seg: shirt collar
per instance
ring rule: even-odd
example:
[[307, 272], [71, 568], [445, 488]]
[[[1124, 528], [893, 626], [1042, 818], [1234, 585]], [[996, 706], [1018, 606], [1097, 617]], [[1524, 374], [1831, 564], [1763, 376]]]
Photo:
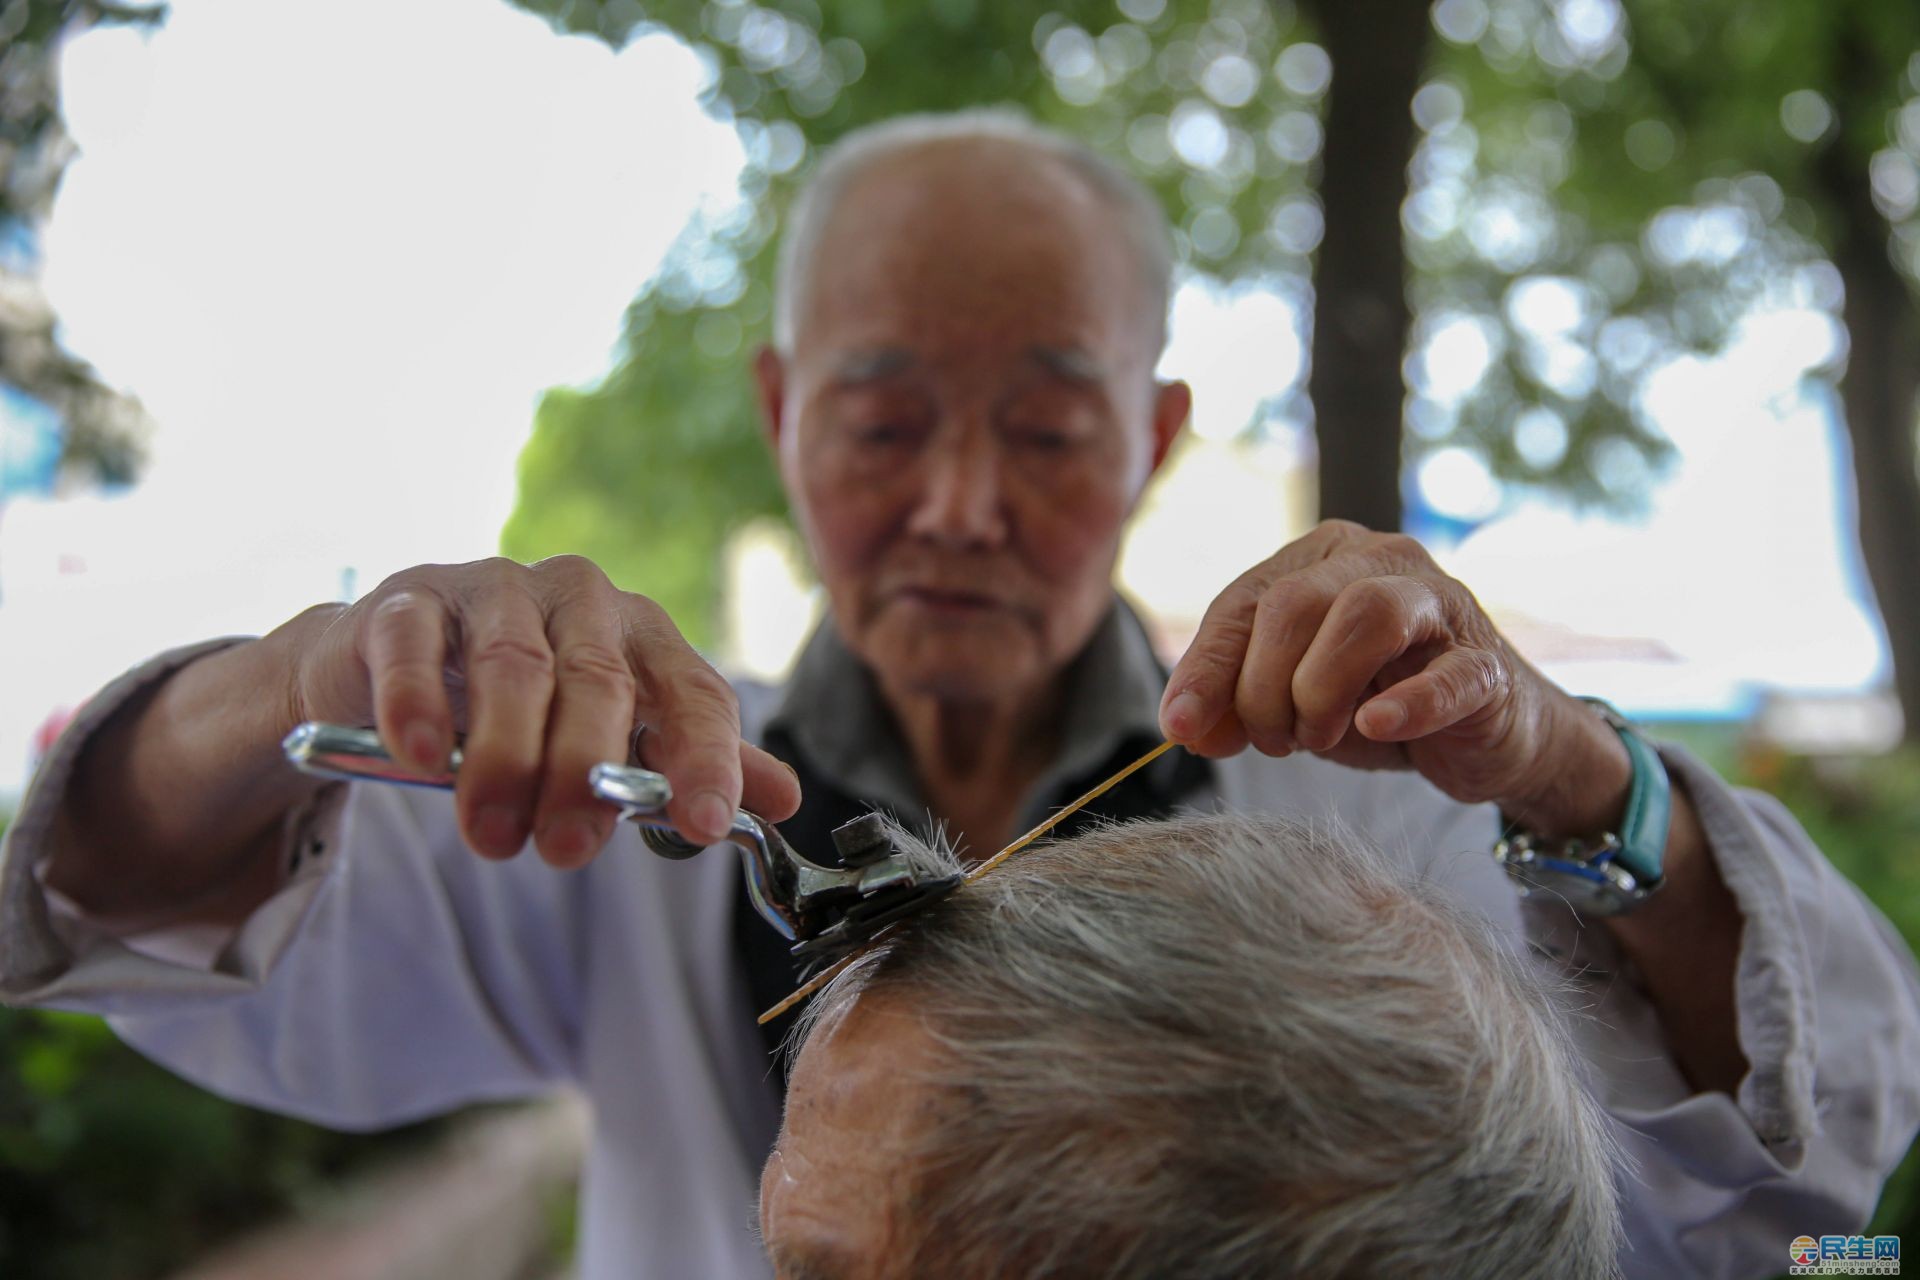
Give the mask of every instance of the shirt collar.
[[[767, 726], [791, 739], [817, 767], [852, 792], [907, 813], [924, 808], [906, 747], [870, 670], [847, 648], [829, 617], [822, 620], [807, 643]], [[1066, 673], [1066, 711], [1058, 756], [1023, 803], [1023, 811], [1043, 806], [1060, 782], [1100, 765], [1131, 739], [1150, 747], [1159, 741], [1158, 708], [1166, 677], [1135, 611], [1117, 594], [1111, 607]]]

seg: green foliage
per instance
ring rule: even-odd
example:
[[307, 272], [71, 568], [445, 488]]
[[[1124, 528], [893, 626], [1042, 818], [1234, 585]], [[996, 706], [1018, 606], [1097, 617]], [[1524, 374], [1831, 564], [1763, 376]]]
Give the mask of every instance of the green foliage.
[[[1307, 167], [1284, 159], [1264, 139], [1282, 117], [1316, 108], [1319, 92], [1295, 93], [1272, 70], [1281, 51], [1310, 37], [1289, 0], [1114, 0], [1064, 0], [1045, 9], [958, 0], [915, 6], [887, 5], [878, 0], [780, 0], [760, 6], [745, 0], [680, 0], [643, 6], [623, 0], [514, 0], [564, 30], [598, 35], [617, 46], [647, 27], [665, 28], [703, 52], [716, 70], [710, 101], [717, 114], [740, 121], [751, 150], [747, 194], [780, 207], [812, 154], [852, 129], [905, 113], [1008, 104], [1084, 139], [1123, 163], [1131, 162], [1163, 199], [1197, 268], [1232, 278], [1305, 268], [1305, 253], [1260, 232], [1276, 207], [1309, 187]], [[1220, 159], [1211, 165], [1183, 161], [1169, 141], [1168, 123], [1176, 110], [1208, 131], [1217, 122]], [[1209, 210], [1230, 214], [1231, 234], [1185, 236]], [[773, 227], [763, 215], [747, 242], [755, 248]]]
[[[87, 1015], [0, 1007], [0, 1275], [10, 1280], [132, 1280], [166, 1273], [205, 1251], [209, 1243], [285, 1211], [361, 1162], [414, 1147], [441, 1129], [441, 1121], [415, 1125], [374, 1136], [340, 1134], [221, 1100], [171, 1075], [118, 1041], [102, 1020]], [[0, 836], [9, 817], [0, 811]]]
[[340, 1134], [224, 1101], [174, 1077], [121, 1044], [97, 1017], [0, 1008], [0, 1274], [12, 1280], [113, 1280], [162, 1274], [203, 1253], [210, 1243], [291, 1208], [364, 1159], [413, 1146], [436, 1127], [422, 1124], [373, 1138]]
[[1899, 931], [1920, 948], [1920, 749], [1910, 748], [1880, 757], [1827, 759], [1788, 756], [1751, 758], [1745, 772], [1786, 803], [1838, 868], [1863, 888]]
[[[1830, 238], [1814, 169], [1824, 148], [1838, 145], [1861, 170], [1890, 143], [1903, 99], [1920, 87], [1911, 68], [1920, 51], [1920, 9], [1874, 1], [1785, 6], [1756, 0], [1626, 0], [1616, 36], [1576, 46], [1567, 35], [1566, 8], [1533, 0], [1456, 0], [1447, 6], [1424, 112], [1431, 126], [1416, 164], [1407, 240], [1417, 305], [1428, 322], [1472, 315], [1495, 333], [1496, 362], [1472, 393], [1456, 404], [1415, 403], [1413, 450], [1463, 443], [1482, 455], [1502, 478], [1617, 506], [1633, 506], [1671, 449], [1637, 403], [1646, 373], [1677, 353], [1711, 351], [1757, 303], [1838, 307], [1838, 293], [1822, 266]], [[1527, 331], [1511, 307], [1518, 288], [1539, 279], [1563, 282], [1580, 302], [1578, 319], [1558, 338]], [[1516, 423], [1543, 409], [1567, 432], [1564, 451], [1543, 463], [1516, 449]], [[1841, 124], [1799, 139], [1788, 132], [1783, 103], [1797, 93], [1806, 112], [1837, 114]], [[1491, 245], [1490, 221], [1515, 213], [1533, 228], [1505, 246]], [[1920, 228], [1909, 209], [1901, 231], [1912, 245]], [[1867, 65], [1848, 62], [1857, 46]]]

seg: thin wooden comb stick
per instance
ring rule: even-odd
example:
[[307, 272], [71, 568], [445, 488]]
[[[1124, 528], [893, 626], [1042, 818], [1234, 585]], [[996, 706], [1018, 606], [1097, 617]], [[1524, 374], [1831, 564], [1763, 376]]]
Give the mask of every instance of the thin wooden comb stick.
[[1067, 818], [1161, 756], [1175, 745], [1171, 740], [1163, 742], [1067, 805], [966, 874], [963, 883], [972, 883], [1045, 834]]
[[[1170, 750], [1176, 744], [1164, 741], [1052, 815], [967, 873], [958, 889], [971, 884], [1044, 835], [1070, 816]], [[896, 926], [890, 925], [861, 947], [814, 976], [788, 996], [759, 1016], [757, 1023], [763, 1025], [779, 1016], [824, 986]]]

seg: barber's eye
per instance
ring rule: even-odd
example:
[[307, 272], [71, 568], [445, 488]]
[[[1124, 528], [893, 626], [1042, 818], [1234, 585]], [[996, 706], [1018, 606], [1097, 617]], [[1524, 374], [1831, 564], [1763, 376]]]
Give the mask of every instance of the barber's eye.
[[1010, 433], [1013, 443], [1022, 448], [1038, 452], [1061, 452], [1070, 448], [1075, 441], [1073, 436], [1065, 430], [1042, 427], [1025, 427], [1015, 429]]
[[882, 422], [855, 428], [852, 433], [854, 441], [863, 446], [877, 448], [902, 447], [914, 444], [921, 434], [918, 428], [904, 423]]

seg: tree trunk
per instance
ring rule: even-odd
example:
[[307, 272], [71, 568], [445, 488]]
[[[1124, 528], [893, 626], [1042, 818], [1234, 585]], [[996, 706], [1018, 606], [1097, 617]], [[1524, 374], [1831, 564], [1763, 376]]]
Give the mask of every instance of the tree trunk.
[[1920, 470], [1916, 464], [1916, 414], [1920, 412], [1920, 326], [1916, 305], [1889, 254], [1889, 227], [1874, 205], [1865, 160], [1851, 151], [1846, 142], [1858, 112], [1873, 109], [1872, 74], [1876, 64], [1854, 34], [1841, 40], [1834, 84], [1841, 90], [1835, 136], [1820, 158], [1816, 176], [1828, 206], [1834, 262], [1844, 284], [1843, 320], [1849, 336], [1849, 357], [1839, 388], [1852, 448], [1859, 537], [1866, 569], [1885, 625], [1907, 741], [1920, 741]]
[[1414, 129], [1410, 105], [1420, 77], [1430, 36], [1429, 3], [1423, 0], [1355, 4], [1348, 0], [1321, 0], [1311, 6], [1334, 69], [1326, 104], [1320, 192], [1325, 228], [1318, 254], [1308, 390], [1317, 422], [1321, 517], [1350, 519], [1376, 529], [1398, 529], [1402, 518], [1400, 483], [1404, 388], [1402, 370], [1410, 326], [1400, 209], [1407, 195]]

